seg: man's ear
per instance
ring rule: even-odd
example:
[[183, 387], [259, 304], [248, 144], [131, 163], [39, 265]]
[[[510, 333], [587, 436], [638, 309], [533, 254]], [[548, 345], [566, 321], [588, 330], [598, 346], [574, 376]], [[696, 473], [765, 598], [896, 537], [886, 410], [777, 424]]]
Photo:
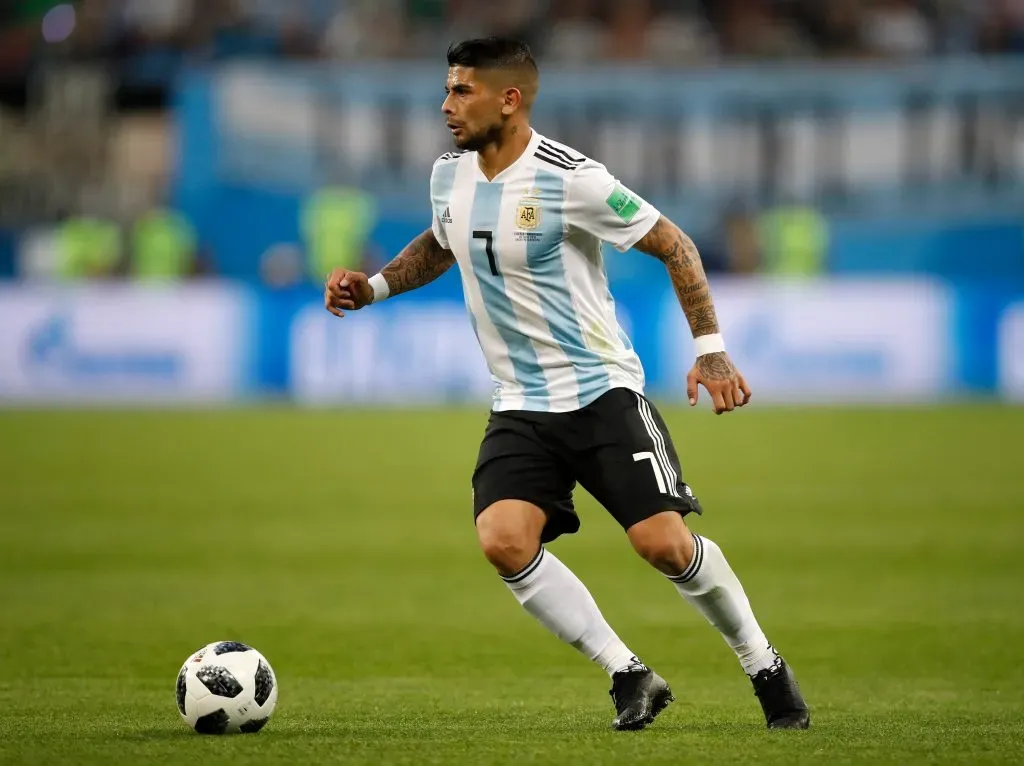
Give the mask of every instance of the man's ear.
[[504, 99], [502, 107], [502, 113], [507, 116], [510, 116], [522, 106], [523, 98], [521, 91], [517, 88], [507, 88], [504, 92]]

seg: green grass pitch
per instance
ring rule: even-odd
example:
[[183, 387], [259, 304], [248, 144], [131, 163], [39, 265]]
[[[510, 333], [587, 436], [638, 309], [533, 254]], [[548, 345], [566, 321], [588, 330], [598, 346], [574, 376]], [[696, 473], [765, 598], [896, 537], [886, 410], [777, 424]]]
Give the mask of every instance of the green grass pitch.
[[[620, 530], [589, 498], [578, 497], [583, 530], [550, 546], [588, 584], [608, 618], [627, 643], [671, 682], [679, 700], [645, 733], [614, 733], [607, 678], [524, 614], [478, 553], [471, 523], [469, 477], [487, 413], [470, 410], [391, 412], [276, 409], [156, 412], [0, 411], [0, 764], [218, 763], [305, 764], [747, 763], [998, 763], [1024, 760], [1024, 409], [978, 406], [908, 409], [754, 409], [718, 418], [705, 411], [665, 410], [689, 480], [707, 511], [692, 526], [721, 544], [741, 578], [765, 630], [791, 662], [814, 712], [809, 732], [767, 732], [748, 683], [724, 643], [660, 576], [634, 556]], [[277, 714], [261, 734], [221, 739], [194, 735], [179, 720], [172, 695], [176, 672], [188, 653], [207, 642], [231, 637], [265, 652], [280, 678]]]

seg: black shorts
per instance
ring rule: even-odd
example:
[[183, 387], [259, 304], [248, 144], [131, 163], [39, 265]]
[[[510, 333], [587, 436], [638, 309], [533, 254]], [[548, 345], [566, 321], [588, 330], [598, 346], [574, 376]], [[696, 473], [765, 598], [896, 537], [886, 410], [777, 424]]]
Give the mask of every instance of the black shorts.
[[491, 412], [473, 476], [474, 519], [485, 509], [499, 500], [516, 499], [538, 505], [549, 517], [541, 541], [546, 542], [579, 529], [580, 521], [574, 510], [572, 492], [578, 481], [625, 529], [660, 512], [675, 510], [684, 515], [691, 512], [702, 513], [699, 502], [683, 479], [679, 461], [666, 426], [656, 408], [644, 396], [624, 388], [615, 388], [580, 410], [563, 413], [520, 411]]

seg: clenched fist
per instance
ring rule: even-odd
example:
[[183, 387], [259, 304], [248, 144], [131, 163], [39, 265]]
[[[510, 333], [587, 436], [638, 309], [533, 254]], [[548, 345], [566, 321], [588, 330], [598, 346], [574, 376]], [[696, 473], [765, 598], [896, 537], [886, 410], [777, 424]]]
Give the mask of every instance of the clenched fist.
[[344, 310], [357, 310], [373, 302], [374, 293], [365, 273], [339, 268], [334, 268], [325, 282], [325, 291], [324, 295], [325, 307], [329, 312], [339, 317], [344, 317]]

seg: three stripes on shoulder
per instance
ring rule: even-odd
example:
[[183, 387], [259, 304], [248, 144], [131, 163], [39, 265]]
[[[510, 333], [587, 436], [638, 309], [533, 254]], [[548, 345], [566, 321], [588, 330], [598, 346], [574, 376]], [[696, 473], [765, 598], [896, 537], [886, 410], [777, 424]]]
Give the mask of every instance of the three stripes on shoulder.
[[557, 147], [546, 140], [542, 140], [538, 146], [535, 157], [562, 169], [571, 171], [579, 168], [586, 160], [586, 158], [573, 156], [568, 152], [563, 149]]

